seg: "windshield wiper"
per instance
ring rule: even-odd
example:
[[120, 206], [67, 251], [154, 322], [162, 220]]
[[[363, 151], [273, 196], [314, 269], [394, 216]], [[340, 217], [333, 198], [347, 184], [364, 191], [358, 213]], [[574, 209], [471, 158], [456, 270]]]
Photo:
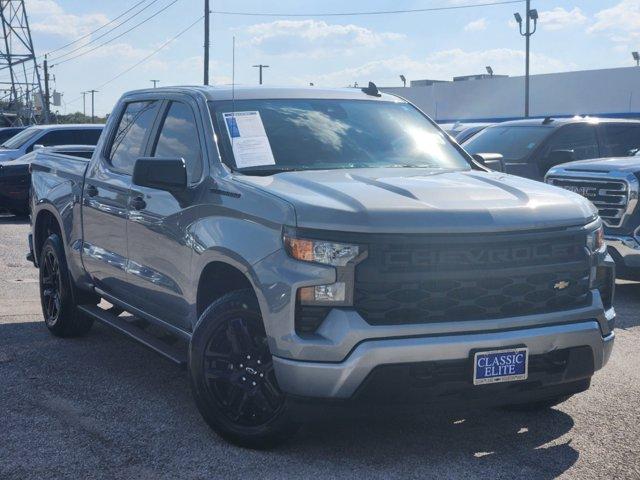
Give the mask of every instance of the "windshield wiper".
[[292, 167], [265, 165], [263, 166], [245, 167], [240, 169], [236, 169], [237, 172], [243, 174], [252, 175], [267, 176], [285, 172], [300, 171], [304, 169]]

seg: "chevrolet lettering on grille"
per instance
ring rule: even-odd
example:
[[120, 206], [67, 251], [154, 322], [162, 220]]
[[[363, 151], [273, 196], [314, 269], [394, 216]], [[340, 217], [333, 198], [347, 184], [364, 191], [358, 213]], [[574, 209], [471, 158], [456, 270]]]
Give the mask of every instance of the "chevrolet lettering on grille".
[[546, 244], [537, 245], [527, 245], [484, 248], [454, 249], [439, 250], [433, 249], [424, 249], [393, 252], [394, 251], [385, 252], [385, 266], [389, 269], [408, 267], [433, 267], [441, 265], [497, 265], [514, 263], [548, 261], [554, 259], [561, 259], [574, 258], [580, 254], [580, 248], [574, 244]]

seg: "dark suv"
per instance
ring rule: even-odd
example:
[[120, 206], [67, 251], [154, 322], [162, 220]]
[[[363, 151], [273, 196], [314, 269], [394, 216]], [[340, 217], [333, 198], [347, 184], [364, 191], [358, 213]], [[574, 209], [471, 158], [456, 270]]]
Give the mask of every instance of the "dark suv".
[[504, 122], [487, 128], [463, 143], [463, 148], [473, 155], [482, 154], [500, 154], [503, 158], [505, 172], [541, 181], [551, 167], [570, 161], [633, 155], [640, 147], [640, 121], [589, 117], [574, 117], [565, 119], [545, 118]]

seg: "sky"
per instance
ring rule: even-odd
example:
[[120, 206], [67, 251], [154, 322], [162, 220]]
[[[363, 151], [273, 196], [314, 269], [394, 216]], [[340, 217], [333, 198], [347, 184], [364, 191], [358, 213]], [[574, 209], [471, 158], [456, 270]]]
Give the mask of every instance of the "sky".
[[[357, 82], [362, 85], [372, 79], [378, 86], [401, 86], [400, 73], [408, 79], [450, 79], [454, 76], [483, 73], [489, 64], [496, 74], [524, 75], [524, 38], [519, 35], [513, 12], [524, 12], [525, 2], [490, 6], [403, 14], [313, 17], [309, 14], [415, 9], [490, 3], [505, 0], [311, 0], [305, 1], [211, 0], [212, 16], [211, 78], [213, 84], [230, 84], [233, 78], [232, 45], [235, 36], [235, 84], [257, 85], [259, 72], [251, 66], [260, 63], [270, 65], [264, 72], [264, 83], [268, 85], [307, 85], [311, 82], [318, 86], [343, 87]], [[35, 48], [40, 62], [48, 52], [54, 89], [62, 93], [63, 104], [59, 112], [83, 111], [82, 91], [96, 89], [96, 114], [107, 114], [124, 91], [152, 86], [151, 79], [159, 79], [159, 85], [201, 84], [203, 80], [203, 21], [198, 21], [204, 10], [204, 0], [25, 0]], [[630, 66], [635, 65], [630, 51], [640, 50], [640, 0], [531, 0], [540, 15], [538, 30], [531, 38], [531, 74]], [[229, 15], [221, 12], [249, 12], [299, 15], [270, 17]], [[169, 6], [129, 34], [125, 31], [159, 11]], [[116, 17], [136, 5], [132, 11], [114, 21]], [[107, 31], [125, 20], [124, 24], [111, 32]], [[120, 38], [95, 48], [121, 34]], [[53, 51], [79, 39], [68, 47]], [[165, 44], [157, 54], [150, 55]]]

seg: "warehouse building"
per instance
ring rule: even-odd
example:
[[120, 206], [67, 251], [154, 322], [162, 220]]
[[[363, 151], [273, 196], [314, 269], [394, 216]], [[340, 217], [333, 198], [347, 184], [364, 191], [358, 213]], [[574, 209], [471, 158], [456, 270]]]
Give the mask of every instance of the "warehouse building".
[[[530, 116], [535, 117], [586, 115], [631, 118], [640, 118], [640, 67], [631, 67], [535, 75], [531, 75]], [[413, 102], [438, 122], [470, 121], [501, 121], [523, 117], [525, 76], [514, 77], [483, 75], [457, 77], [452, 81], [412, 80], [409, 87], [383, 88], [386, 92], [397, 94]]]

